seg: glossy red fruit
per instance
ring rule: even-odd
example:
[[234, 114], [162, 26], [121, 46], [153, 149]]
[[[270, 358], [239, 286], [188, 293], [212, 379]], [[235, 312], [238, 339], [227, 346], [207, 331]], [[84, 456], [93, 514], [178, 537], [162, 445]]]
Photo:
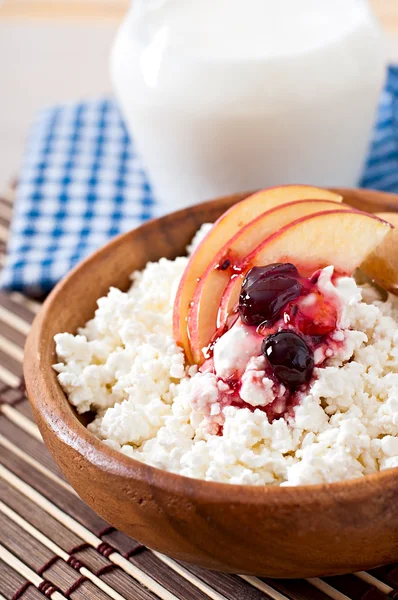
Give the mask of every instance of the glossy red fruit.
[[323, 336], [327, 335], [336, 329], [338, 313], [336, 307], [325, 299], [319, 292], [314, 292], [308, 296], [308, 300], [301, 302], [295, 315], [290, 319], [301, 333], [312, 336]]
[[314, 361], [313, 354], [304, 340], [298, 335], [291, 331], [281, 331], [264, 339], [262, 346], [263, 353], [268, 362], [275, 377], [284, 385], [291, 390], [309, 381], [312, 375], [314, 367]]
[[282, 310], [287, 304], [300, 296], [302, 292], [303, 288], [302, 284], [299, 279], [299, 274], [296, 267], [289, 263], [276, 263], [263, 267], [253, 267], [247, 274], [244, 280], [241, 291], [239, 301], [239, 314], [244, 324], [256, 326], [262, 324], [266, 327], [270, 325], [281, 316]]

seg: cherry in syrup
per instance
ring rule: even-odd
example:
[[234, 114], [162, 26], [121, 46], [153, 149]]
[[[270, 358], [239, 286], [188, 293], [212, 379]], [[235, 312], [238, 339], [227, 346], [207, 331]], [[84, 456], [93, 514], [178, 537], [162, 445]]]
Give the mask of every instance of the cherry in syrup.
[[284, 330], [271, 335], [264, 339], [262, 346], [263, 353], [268, 362], [273, 373], [278, 380], [284, 385], [291, 390], [299, 386], [308, 382], [311, 378], [314, 366], [313, 354], [311, 350], [304, 340], [297, 334], [289, 330]]
[[262, 324], [269, 326], [281, 316], [282, 309], [290, 302], [302, 295], [303, 288], [297, 268], [293, 264], [287, 263], [276, 263], [263, 267], [254, 267], [247, 273], [242, 286], [239, 301], [239, 314], [244, 324], [256, 326]]

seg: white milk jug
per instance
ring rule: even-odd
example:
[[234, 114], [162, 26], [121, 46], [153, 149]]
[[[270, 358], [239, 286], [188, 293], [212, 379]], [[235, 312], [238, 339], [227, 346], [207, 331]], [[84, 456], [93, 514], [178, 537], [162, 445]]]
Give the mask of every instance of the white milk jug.
[[383, 36], [366, 0], [135, 0], [116, 37], [111, 59], [111, 68], [115, 91], [128, 126], [144, 164], [156, 197], [168, 211], [220, 195], [286, 183], [305, 183], [323, 186], [356, 186], [363, 166], [385, 70]]

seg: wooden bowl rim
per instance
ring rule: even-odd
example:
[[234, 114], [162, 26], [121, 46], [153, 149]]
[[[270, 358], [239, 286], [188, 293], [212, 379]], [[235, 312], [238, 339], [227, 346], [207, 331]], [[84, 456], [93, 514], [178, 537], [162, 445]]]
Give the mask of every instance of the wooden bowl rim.
[[[313, 503], [324, 506], [333, 504], [337, 499], [353, 502], [361, 502], [394, 481], [398, 484], [398, 468], [391, 468], [362, 477], [329, 483], [293, 486], [278, 486], [234, 484], [197, 479], [170, 472], [139, 461], [107, 446], [92, 433], [79, 421], [59, 384], [54, 371], [41, 364], [40, 347], [40, 338], [47, 316], [53, 303], [73, 282], [76, 273], [95, 263], [98, 258], [109, 252], [131, 235], [133, 231], [143, 230], [156, 220], [167, 220], [177, 218], [187, 209], [183, 209], [146, 222], [133, 230], [120, 234], [79, 263], [56, 285], [43, 304], [41, 309], [35, 318], [26, 343], [23, 369], [29, 399], [36, 411], [40, 413], [55, 436], [79, 453], [83, 458], [102, 471], [133, 481], [137, 479], [143, 480], [158, 489], [215, 503], [242, 504], [262, 504], [288, 506]], [[398, 195], [371, 190], [338, 188], [341, 193], [355, 192], [369, 198], [377, 195], [390, 203], [395, 203], [398, 207]], [[204, 208], [225, 200], [226, 196], [199, 204]], [[240, 193], [235, 195], [246, 197]]]

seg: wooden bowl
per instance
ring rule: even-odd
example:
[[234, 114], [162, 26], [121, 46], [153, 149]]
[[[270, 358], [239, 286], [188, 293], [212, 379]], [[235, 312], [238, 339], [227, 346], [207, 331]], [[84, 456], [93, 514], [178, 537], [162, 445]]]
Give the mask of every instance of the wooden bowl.
[[[28, 394], [43, 438], [64, 474], [81, 497], [109, 523], [151, 548], [183, 561], [226, 572], [289, 578], [339, 574], [367, 569], [398, 560], [398, 469], [392, 469], [360, 479], [324, 485], [294, 487], [257, 487], [224, 484], [187, 478], [143, 464], [109, 448], [86, 430], [69, 404], [52, 368], [56, 361], [53, 337], [58, 332], [74, 332], [94, 314], [97, 298], [106, 294], [111, 285], [127, 290], [130, 272], [162, 256], [173, 258], [184, 253], [186, 246], [202, 222], [213, 221], [232, 204], [248, 195], [238, 194], [189, 208], [150, 222], [113, 240], [76, 267], [51, 293], [34, 323], [26, 347], [24, 370]], [[377, 211], [398, 211], [398, 197], [375, 192], [343, 190], [345, 197], [354, 205]]]

